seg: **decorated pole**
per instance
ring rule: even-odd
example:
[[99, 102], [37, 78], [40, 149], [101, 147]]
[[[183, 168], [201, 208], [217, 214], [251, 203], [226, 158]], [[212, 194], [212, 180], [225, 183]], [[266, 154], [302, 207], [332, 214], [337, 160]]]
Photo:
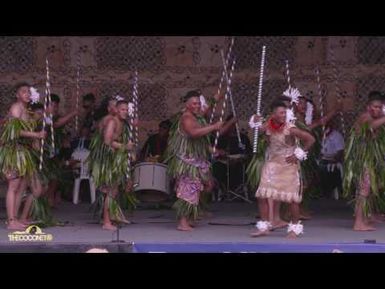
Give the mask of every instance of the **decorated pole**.
[[[324, 116], [324, 109], [323, 104], [324, 104], [322, 91], [320, 77], [320, 71], [318, 65], [317, 65], [315, 70], [316, 74], [317, 83], [317, 87], [319, 98], [319, 102], [320, 114], [322, 120]], [[322, 128], [322, 143], [323, 143], [325, 136], [325, 126], [323, 123]]]
[[[235, 40], [233, 36], [227, 53], [226, 61], [224, 67], [224, 71], [223, 69], [222, 74], [217, 92], [217, 95], [219, 95], [221, 91], [223, 82], [225, 77], [225, 72], [229, 63], [233, 46]], [[211, 114], [209, 123], [211, 124], [213, 122], [217, 103], [215, 102], [214, 106], [213, 106]]]
[[[76, 111], [80, 110], [79, 109], [80, 88], [80, 62], [81, 64], [80, 50], [77, 55], [77, 59], [76, 64], [77, 68], [76, 81]], [[78, 114], [76, 114], [75, 121], [75, 131], [77, 134], [78, 130], [78, 126], [79, 120]]]
[[[136, 69], [135, 71], [134, 80], [133, 91], [133, 95], [134, 113], [134, 117], [137, 122], [138, 120], [138, 79], [138, 73]], [[138, 128], [138, 124], [137, 124], [135, 125], [134, 126], [134, 132], [133, 136], [135, 145], [136, 147], [138, 144], [138, 133], [139, 135]]]
[[[129, 119], [128, 124], [129, 131], [128, 142], [134, 142], [133, 137], [134, 119], [134, 110], [133, 103], [129, 102], [128, 105], [128, 115]], [[128, 180], [130, 178], [131, 162], [132, 158], [132, 154], [131, 150], [128, 150], [127, 169], [126, 176]]]
[[[55, 153], [55, 139], [54, 135], [53, 118], [52, 112], [51, 109], [48, 116], [50, 120], [51, 142], [51, 149], [53, 156]], [[47, 99], [48, 103], [52, 103], [51, 99], [50, 84], [49, 71], [49, 67], [48, 56], [46, 59], [47, 81], [46, 83], [47, 89]]]
[[[46, 83], [44, 103], [43, 120], [42, 131], [46, 131], [45, 130], [47, 123], [47, 107], [48, 103], [51, 103], [50, 88], [49, 66], [48, 55], [46, 58]], [[50, 119], [49, 123], [51, 130], [51, 149], [53, 153], [55, 152], [54, 133], [53, 122], [52, 113], [50, 110], [48, 118]], [[40, 148], [39, 170], [42, 170], [43, 163], [44, 149], [45, 139], [41, 139]]]
[[[263, 82], [264, 70], [265, 62], [266, 46], [263, 46], [262, 49], [262, 53], [260, 69], [260, 74], [258, 92], [257, 103], [257, 107], [256, 112], [257, 116], [260, 116], [261, 103], [262, 93]], [[253, 151], [254, 154], [257, 153], [258, 138], [259, 130], [259, 126], [256, 126], [254, 130], [254, 134]]]
[[[332, 47], [330, 50], [331, 62], [333, 69], [334, 78], [335, 82], [335, 87], [336, 91], [337, 101], [340, 102], [342, 101], [341, 90], [340, 86], [339, 85], [339, 72], [337, 68], [336, 58], [335, 57], [334, 50]], [[343, 136], [345, 136], [346, 135], [345, 126], [344, 114], [342, 110], [340, 110], [339, 113], [340, 118], [341, 122], [341, 127]]]
[[[231, 67], [230, 74], [227, 85], [227, 87], [221, 113], [220, 118], [221, 123], [223, 120], [224, 112], [225, 114], [227, 100], [230, 93], [232, 78], [233, 73], [235, 66], [235, 60], [234, 60]], [[219, 135], [219, 129], [216, 133], [216, 135], [213, 148], [213, 155], [215, 155], [216, 149], [218, 143]]]
[[286, 75], [289, 88], [290, 90], [291, 86], [290, 72], [289, 65], [289, 61], [287, 60], [285, 61], [286, 65]]
[[[229, 76], [227, 72], [226, 62], [223, 51], [222, 49], [220, 53], [221, 53], [222, 61], [224, 68], [224, 72], [227, 83], [229, 86], [229, 81], [231, 77], [232, 79], [232, 75]], [[238, 122], [235, 123], [236, 127], [236, 131], [238, 140], [238, 144], [240, 148], [244, 149], [244, 145], [242, 144]], [[230, 101], [232, 108], [233, 117], [236, 119], [236, 112], [232, 95], [231, 88], [229, 92]], [[234, 58], [232, 66], [236, 66], [235, 65], [236, 60]]]

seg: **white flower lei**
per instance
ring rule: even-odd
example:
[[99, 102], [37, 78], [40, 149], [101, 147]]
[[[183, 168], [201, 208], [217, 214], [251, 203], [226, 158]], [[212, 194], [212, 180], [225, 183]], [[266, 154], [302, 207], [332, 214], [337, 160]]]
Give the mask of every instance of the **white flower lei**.
[[305, 123], [306, 125], [310, 125], [312, 123], [313, 117], [313, 110], [314, 108], [312, 104], [308, 101], [307, 100], [306, 106]]

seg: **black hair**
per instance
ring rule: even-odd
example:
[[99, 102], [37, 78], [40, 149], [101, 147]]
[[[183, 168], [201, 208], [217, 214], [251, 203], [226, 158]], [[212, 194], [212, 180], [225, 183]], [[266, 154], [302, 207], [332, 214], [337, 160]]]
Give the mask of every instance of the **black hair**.
[[116, 107], [117, 107], [122, 104], [124, 104], [128, 105], [128, 101], [124, 100], [119, 100], [118, 102], [117, 100]]
[[20, 88], [25, 87], [31, 87], [31, 85], [29, 83], [25, 82], [20, 82], [18, 83], [14, 86], [14, 89], [16, 93], [17, 93]]
[[98, 107], [95, 111], [95, 116], [94, 116], [96, 121], [100, 120], [101, 119], [108, 114], [108, 105], [111, 100], [113, 100], [113, 98], [108, 97], [104, 97], [100, 103]]
[[52, 102], [54, 102], [58, 104], [60, 103], [60, 97], [56, 94], [51, 93], [50, 95], [51, 101]]
[[187, 94], [183, 97], [183, 101], [186, 102], [191, 98], [194, 97], [200, 97], [201, 93], [201, 92], [197, 90], [194, 90], [187, 92]]
[[307, 102], [311, 103], [313, 106], [314, 104], [313, 100], [307, 97], [303, 96], [299, 96], [299, 99], [303, 99]]
[[377, 91], [371, 91], [368, 96], [368, 103], [372, 102], [373, 101], [382, 101], [380, 102], [384, 101], [384, 96], [381, 92]]
[[94, 94], [93, 93], [89, 93], [82, 96], [82, 98], [83, 101], [95, 101], [95, 99], [96, 99]]
[[287, 108], [287, 107], [284, 102], [280, 101], [274, 101], [271, 105], [271, 111], [274, 111], [276, 108], [281, 107]]
[[165, 128], [170, 129], [172, 124], [170, 120], [166, 119], [168, 120], [165, 120], [159, 123], [159, 127], [161, 127]]
[[31, 111], [34, 111], [44, 109], [44, 105], [42, 103], [38, 102], [34, 103], [29, 103], [29, 107]]
[[231, 114], [230, 115], [229, 114], [225, 120], [226, 122], [231, 120], [234, 116], [235, 115]]

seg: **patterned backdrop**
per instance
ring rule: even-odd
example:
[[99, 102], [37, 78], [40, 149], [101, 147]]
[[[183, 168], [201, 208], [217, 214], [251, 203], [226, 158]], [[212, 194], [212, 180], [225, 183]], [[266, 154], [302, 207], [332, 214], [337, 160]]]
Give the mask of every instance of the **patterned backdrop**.
[[[118, 94], [129, 99], [132, 95], [133, 73], [136, 68], [139, 72], [139, 115], [144, 124], [144, 128], [139, 135], [142, 142], [149, 131], [156, 130], [159, 121], [169, 117], [181, 108], [180, 97], [191, 89], [201, 88], [205, 95], [212, 95], [216, 90], [220, 79], [221, 69], [220, 49], [227, 49], [231, 37], [153, 37], [118, 37], [112, 36], [90, 37], [0, 37], [0, 113], [4, 116], [14, 96], [13, 87], [18, 81], [27, 81], [33, 83], [43, 94], [45, 81], [45, 56], [50, 60], [52, 91], [62, 97], [61, 109], [64, 114], [74, 108], [76, 89], [76, 55], [81, 54], [81, 93], [94, 92], [99, 102], [102, 97]], [[289, 60], [292, 81], [304, 94], [313, 99], [318, 107], [318, 93], [314, 70], [316, 66], [320, 67], [322, 87], [326, 98], [325, 107], [330, 109], [336, 102], [335, 83], [335, 75], [333, 71], [331, 51], [334, 51], [337, 66], [339, 73], [338, 79], [343, 93], [346, 122], [349, 127], [361, 109], [370, 90], [385, 90], [385, 37], [287, 37], [235, 37], [234, 52], [237, 62], [234, 73], [233, 92], [235, 107], [244, 127], [249, 116], [255, 111], [261, 51], [262, 44], [267, 46], [266, 70], [263, 94], [262, 109], [266, 108], [287, 86], [285, 78], [285, 60]]]

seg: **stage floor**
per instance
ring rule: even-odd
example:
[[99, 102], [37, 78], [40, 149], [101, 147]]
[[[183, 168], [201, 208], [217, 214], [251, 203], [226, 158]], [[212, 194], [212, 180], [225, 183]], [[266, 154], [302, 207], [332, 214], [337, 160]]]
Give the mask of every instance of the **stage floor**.
[[174, 211], [166, 208], [160, 209], [151, 208], [151, 204], [145, 204], [135, 212], [130, 220], [134, 223], [121, 228], [119, 238], [126, 242], [119, 244], [119, 249], [112, 241], [117, 239], [117, 234], [101, 229], [101, 225], [91, 217], [93, 213], [89, 211], [90, 205], [86, 203], [77, 205], [67, 202], [62, 203], [53, 213], [58, 220], [69, 222], [65, 226], [45, 228], [42, 231], [53, 235], [53, 241], [45, 243], [19, 242], [10, 242], [8, 236], [9, 231], [5, 228], [5, 208], [1, 208], [0, 215], [2, 222], [0, 229], [0, 252], [35, 252], [39, 251], [54, 252], [82, 252], [91, 247], [107, 247], [113, 252], [258, 252], [331, 252], [335, 249], [345, 252], [385, 252], [385, 224], [377, 224], [377, 231], [371, 232], [356, 232], [352, 230], [352, 210], [343, 201], [327, 200], [316, 200], [311, 203], [310, 208], [313, 213], [313, 218], [304, 222], [305, 235], [295, 240], [286, 239], [286, 228], [274, 231], [269, 236], [258, 238], [252, 238], [248, 235], [253, 229], [257, 215], [256, 205], [242, 202], [231, 202], [213, 203], [211, 207], [212, 217], [201, 220], [193, 232], [181, 232], [176, 230]]

